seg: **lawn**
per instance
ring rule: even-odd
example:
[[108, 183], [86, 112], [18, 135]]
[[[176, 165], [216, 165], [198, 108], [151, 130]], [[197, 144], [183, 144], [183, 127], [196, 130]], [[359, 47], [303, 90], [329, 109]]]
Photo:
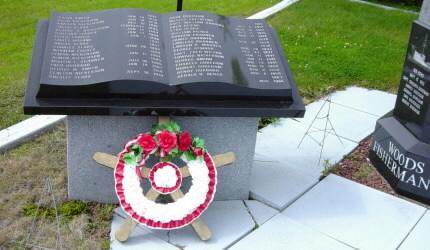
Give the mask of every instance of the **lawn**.
[[[22, 111], [22, 105], [27, 75], [31, 57], [31, 52], [35, 31], [35, 25], [39, 19], [48, 18], [51, 11], [88, 11], [115, 8], [143, 8], [159, 12], [167, 12], [176, 10], [176, 1], [170, 0], [147, 0], [143, 1], [133, 0], [128, 1], [110, 0], [94, 0], [90, 1], [80, 0], [59, 1], [54, 0], [44, 1], [14, 1], [0, 0], [0, 118], [0, 129], [7, 127], [25, 118]], [[246, 17], [272, 5], [280, 0], [242, 0], [238, 1], [222, 0], [185, 0], [183, 6], [184, 10], [203, 10], [226, 15], [241, 16]]]
[[373, 88], [396, 92], [399, 82], [412, 21], [417, 18], [417, 15], [398, 11], [390, 11], [375, 7], [343, 0], [302, 0], [270, 19], [270, 23], [276, 28], [302, 95], [312, 98], [316, 97], [334, 88], [340, 88], [354, 84], [369, 88]]
[[[29, 143], [23, 145], [0, 156], [0, 249], [60, 249], [95, 249], [108, 248], [109, 244], [108, 238], [113, 209], [113, 205], [109, 205], [93, 203], [87, 203], [80, 201], [67, 201], [66, 145], [65, 128], [62, 124], [53, 131], [46, 134]], [[59, 222], [58, 229], [55, 213], [55, 206], [57, 210]], [[60, 235], [59, 240], [56, 245], [56, 236]], [[51, 187], [47, 189], [47, 179]]]

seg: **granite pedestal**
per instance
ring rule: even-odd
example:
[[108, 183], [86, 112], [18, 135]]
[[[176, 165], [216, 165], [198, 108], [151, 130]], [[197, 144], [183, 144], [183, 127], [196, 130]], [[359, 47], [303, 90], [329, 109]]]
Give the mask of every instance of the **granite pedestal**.
[[[150, 130], [151, 126], [157, 121], [155, 116], [67, 116], [67, 157], [68, 179], [68, 193], [70, 199], [76, 199], [109, 203], [117, 203], [114, 187], [113, 170], [100, 165], [91, 158], [95, 152], [105, 152], [115, 155], [121, 151], [125, 143], [140, 133]], [[233, 164], [218, 169], [218, 182], [215, 200], [245, 200], [249, 198], [250, 180], [258, 123], [259, 118], [241, 117], [170, 117], [180, 124], [183, 129], [190, 131], [193, 135], [204, 138], [209, 152], [214, 155], [231, 151], [235, 153], [237, 159]], [[190, 183], [191, 178], [186, 178], [184, 185], [186, 188]]]
[[381, 173], [396, 192], [405, 196], [430, 204], [430, 145], [421, 141], [417, 138], [394, 117], [389, 113], [377, 122], [373, 139], [369, 152], [369, 158], [378, 170]]

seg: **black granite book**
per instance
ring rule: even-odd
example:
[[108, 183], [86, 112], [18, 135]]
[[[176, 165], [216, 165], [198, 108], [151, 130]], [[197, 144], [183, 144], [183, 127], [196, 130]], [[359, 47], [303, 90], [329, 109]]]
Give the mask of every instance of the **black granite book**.
[[250, 20], [223, 16], [202, 12], [188, 11], [157, 14], [141, 9], [116, 9], [89, 13], [54, 13], [49, 20], [42, 20], [38, 23], [27, 87], [24, 102], [24, 114], [104, 115], [174, 115], [197, 116], [267, 116], [300, 117], [304, 114], [304, 106], [296, 88], [293, 77], [273, 29], [263, 20]]
[[273, 31], [264, 20], [252, 20], [226, 17], [205, 12], [189, 11], [157, 14], [141, 9], [115, 9], [103, 11], [86, 13], [53, 13], [49, 21], [41, 73], [39, 97], [127, 97], [140, 96], [150, 98], [170, 97], [175, 98], [239, 98], [254, 97], [276, 99], [291, 99], [291, 89], [289, 77], [281, 62], [282, 54]]

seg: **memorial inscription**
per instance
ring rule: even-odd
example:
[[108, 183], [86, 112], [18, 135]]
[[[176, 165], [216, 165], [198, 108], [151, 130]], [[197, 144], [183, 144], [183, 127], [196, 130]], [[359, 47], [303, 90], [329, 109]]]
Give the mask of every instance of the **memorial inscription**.
[[[270, 91], [270, 98], [288, 99], [291, 94], [291, 89], [276, 46], [273, 42], [271, 28], [262, 20], [244, 20], [229, 18], [202, 12], [182, 12], [163, 15], [135, 9], [118, 9], [99, 12], [80, 14], [56, 13], [52, 15], [49, 25], [41, 79], [40, 96], [61, 95], [61, 91], [51, 91], [65, 87], [80, 92], [73, 97], [84, 97], [87, 89], [85, 85], [100, 84], [109, 85], [108, 92], [117, 95], [163, 96], [167, 91], [170, 95], [193, 96], [265, 96]], [[187, 87], [183, 85], [197, 82], [199, 86]], [[75, 92], [68, 92], [68, 97]]]
[[270, 116], [299, 117], [304, 115], [304, 106], [295, 86], [293, 77], [273, 29], [263, 20], [253, 20], [228, 17], [197, 11], [188, 11], [157, 14], [141, 9], [114, 9], [102, 11], [85, 13], [53, 13], [48, 21], [39, 22], [24, 107], [25, 114], [68, 114], [79, 115], [83, 114], [104, 115], [153, 115], [236, 116]]
[[409, 45], [405, 62], [394, 113], [414, 135], [421, 138], [428, 143], [430, 143], [430, 134], [425, 132], [430, 130], [430, 48], [430, 31], [426, 24], [417, 21], [413, 25], [410, 37]]

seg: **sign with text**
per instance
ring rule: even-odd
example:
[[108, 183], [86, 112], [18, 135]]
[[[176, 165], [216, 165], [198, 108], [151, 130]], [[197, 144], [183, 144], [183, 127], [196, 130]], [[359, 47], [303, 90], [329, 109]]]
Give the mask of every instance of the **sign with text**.
[[223, 116], [251, 116], [302, 117], [304, 113], [304, 105], [298, 93], [292, 74], [276, 33], [264, 20], [258, 19], [253, 20], [229, 17], [198, 11], [187, 11], [159, 14], [141, 9], [114, 9], [101, 11], [82, 13], [53, 13], [49, 19], [38, 22], [36, 38], [24, 104], [25, 114], [158, 115]]
[[372, 144], [369, 149], [369, 158], [380, 173], [397, 192], [406, 196], [411, 197], [426, 202], [430, 202], [430, 146], [420, 141], [413, 136], [407, 128], [406, 128], [393, 117], [384, 117], [378, 121], [373, 138]]
[[[287, 98], [292, 95], [286, 71], [283, 67], [280, 54], [271, 29], [264, 20], [251, 20], [231, 18], [203, 12], [176, 12], [168, 14], [159, 14], [137, 9], [116, 9], [105, 11], [79, 14], [61, 13], [54, 13], [50, 19], [41, 77], [41, 94], [45, 96], [60, 94], [54, 89], [61, 89], [62, 86], [80, 90], [76, 97], [82, 97], [86, 89], [93, 94], [98, 93], [85, 86], [92, 85], [109, 84], [111, 94], [121, 94], [163, 95], [167, 92], [171, 95], [232, 96], [268, 96], [272, 98]], [[178, 92], [177, 85], [183, 90]]]
[[394, 111], [394, 115], [403, 121], [408, 129], [418, 137], [422, 137], [426, 140], [430, 140], [430, 135], [425, 136], [430, 130], [430, 57], [430, 29], [424, 24], [417, 21], [413, 25], [410, 38], [399, 89], [396, 104]]

